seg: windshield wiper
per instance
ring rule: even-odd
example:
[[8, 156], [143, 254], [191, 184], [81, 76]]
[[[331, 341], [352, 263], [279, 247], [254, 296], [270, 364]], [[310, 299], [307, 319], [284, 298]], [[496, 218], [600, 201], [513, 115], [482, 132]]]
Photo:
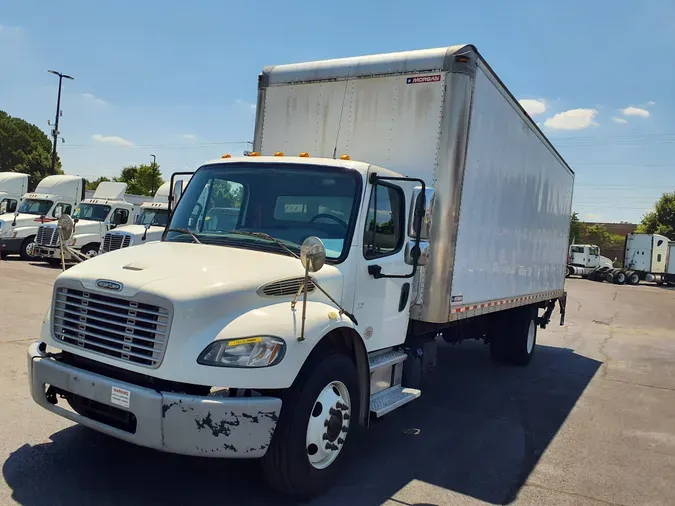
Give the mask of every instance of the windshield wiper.
[[167, 229], [167, 233], [172, 231], [190, 235], [194, 240], [197, 244], [202, 244], [200, 240], [198, 238], [193, 232], [188, 229], [184, 228], [171, 228]]
[[232, 230], [226, 233], [237, 235], [241, 235], [259, 238], [267, 240], [276, 243], [279, 247], [283, 249], [295, 258], [299, 258], [299, 256], [287, 247], [281, 240], [267, 234], [263, 232], [252, 232], [237, 230]]

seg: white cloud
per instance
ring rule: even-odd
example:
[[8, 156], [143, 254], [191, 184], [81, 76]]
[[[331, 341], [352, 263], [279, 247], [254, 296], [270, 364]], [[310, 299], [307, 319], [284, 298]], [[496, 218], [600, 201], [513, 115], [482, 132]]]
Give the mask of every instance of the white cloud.
[[238, 105], [247, 107], [248, 108], [253, 112], [255, 112], [256, 108], [256, 104], [251, 103], [240, 99], [237, 99], [236, 102]]
[[196, 135], [194, 134], [183, 134], [182, 137], [187, 140], [194, 140], [196, 137]]
[[544, 122], [545, 126], [551, 129], [562, 130], [579, 130], [587, 128], [591, 126], [597, 126], [597, 124], [594, 120], [597, 114], [597, 109], [588, 109], [578, 108], [558, 113]]
[[544, 99], [520, 99], [519, 102], [520, 104], [526, 111], [530, 116], [534, 116], [546, 112], [548, 104]]
[[656, 105], [656, 102], [650, 100], [650, 101], [647, 102], [648, 107], [649, 106], [653, 106]]
[[637, 116], [641, 117], [646, 118], [650, 116], [650, 112], [648, 110], [631, 106], [628, 107], [619, 111], [626, 116]]
[[113, 144], [119, 146], [132, 146], [133, 143], [125, 139], [118, 136], [106, 136], [99, 134], [94, 134], [92, 137], [93, 140], [97, 142], [104, 143]]
[[108, 105], [108, 102], [90, 93], [83, 93], [82, 96], [86, 101], [99, 105]]
[[622, 118], [616, 117], [612, 117], [612, 120], [617, 123], [622, 124], [627, 124], [628, 122], [627, 120]]

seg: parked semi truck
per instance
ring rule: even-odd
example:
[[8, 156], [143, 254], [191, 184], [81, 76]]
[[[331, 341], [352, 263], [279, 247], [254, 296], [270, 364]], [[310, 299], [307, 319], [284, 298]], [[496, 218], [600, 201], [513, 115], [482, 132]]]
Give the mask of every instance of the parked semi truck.
[[22, 197], [28, 190], [28, 175], [16, 172], [0, 172], [0, 215], [7, 213], [15, 213], [20, 201]]
[[[92, 258], [98, 254], [105, 235], [109, 229], [133, 223], [140, 213], [140, 206], [128, 201], [126, 194], [127, 183], [117, 182], [101, 182], [97, 187], [92, 198], [82, 201], [72, 214], [75, 221], [75, 229], [74, 234], [67, 244], [68, 249], [64, 251], [64, 260], [69, 261]], [[61, 262], [61, 250], [56, 222], [41, 225], [36, 236], [36, 247], [37, 255], [49, 261]], [[135, 197], [148, 202], [148, 197]]]
[[675, 285], [675, 241], [669, 241], [666, 271], [664, 275], [664, 283], [671, 285]]
[[597, 245], [581, 244], [573, 244], [569, 246], [566, 276], [580, 276], [584, 278], [601, 268], [605, 268], [610, 269], [614, 268], [613, 261], [606, 257], [600, 255], [600, 249]]
[[40, 224], [52, 221], [62, 214], [70, 214], [75, 207], [85, 198], [86, 188], [85, 182], [81, 177], [65, 175], [55, 175], [44, 178], [37, 186], [34, 192], [26, 193], [15, 213], [6, 213], [0, 216], [0, 256], [5, 257], [16, 253], [26, 260], [38, 258], [35, 249], [35, 238]]
[[[262, 472], [270, 486], [295, 497], [312, 497], [330, 486], [356, 425], [365, 425], [421, 396], [421, 373], [434, 364], [437, 336], [454, 343], [467, 339], [486, 339], [493, 359], [526, 366], [535, 354], [537, 329], [547, 326], [558, 304], [563, 324], [566, 297], [564, 283], [574, 173], [472, 45], [455, 47], [268, 67], [260, 74], [253, 153], [248, 156], [215, 160], [200, 167], [189, 182], [161, 242], [102, 255], [69, 269], [58, 277], [38, 342], [28, 350], [31, 393], [37, 404], [68, 419], [132, 443], [174, 453], [227, 458], [261, 458]], [[206, 217], [212, 209], [237, 209], [237, 219], [208, 227]]]
[[[141, 204], [140, 213], [132, 225], [119, 227], [106, 233], [101, 243], [100, 254], [115, 250], [132, 246], [146, 244], [160, 240], [168, 223], [169, 213], [170, 182], [166, 182], [159, 187], [152, 201]], [[190, 179], [179, 179], [184, 182]]]
[[[606, 281], [621, 285], [625, 284], [636, 285], [641, 281], [654, 282], [661, 284], [666, 282], [669, 248], [669, 239], [663, 235], [630, 233], [626, 236], [623, 255], [623, 267], [615, 268], [612, 262], [604, 257], [593, 257], [592, 252], [599, 253], [596, 247], [591, 246], [588, 254], [584, 253], [582, 258], [593, 264], [599, 264], [594, 267], [581, 268], [576, 265], [568, 266], [567, 271], [570, 276], [570, 267], [574, 268], [574, 273], [595, 281]], [[570, 246], [570, 251], [576, 246]]]

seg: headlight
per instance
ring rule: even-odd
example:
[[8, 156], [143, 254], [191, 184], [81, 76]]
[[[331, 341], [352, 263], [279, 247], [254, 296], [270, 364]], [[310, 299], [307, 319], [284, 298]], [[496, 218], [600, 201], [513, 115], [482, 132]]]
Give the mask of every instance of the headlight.
[[258, 336], [245, 338], [214, 341], [201, 353], [197, 360], [199, 364], [211, 366], [249, 368], [266, 367], [279, 363], [283, 358], [286, 346], [284, 341], [280, 338], [268, 336]]
[[77, 240], [78, 239], [74, 238], [72, 239], [68, 242], [68, 246], [75, 246], [75, 245], [77, 241]]

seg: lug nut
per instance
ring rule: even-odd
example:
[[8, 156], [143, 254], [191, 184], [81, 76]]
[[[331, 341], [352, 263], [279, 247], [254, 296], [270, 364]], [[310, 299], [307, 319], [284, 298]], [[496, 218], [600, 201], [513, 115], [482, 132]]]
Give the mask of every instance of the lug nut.
[[348, 428], [347, 426], [343, 426], [341, 429], [342, 432], [346, 433], [348, 432]]
[[346, 420], [350, 420], [351, 416], [350, 418], [350, 415], [347, 413], [343, 415], [343, 419]]
[[329, 441], [329, 437], [327, 433], [324, 433], [322, 437], [322, 440], [327, 441]]
[[338, 438], [337, 441], [338, 444], [340, 445], [344, 444], [344, 439], [340, 438]]
[[348, 406], [347, 405], [342, 403], [338, 401], [336, 404], [336, 407], [341, 410], [347, 410], [348, 408]]
[[328, 427], [329, 423], [328, 419], [327, 421], [326, 419], [324, 422], [324, 427]]
[[329, 413], [330, 415], [334, 416], [338, 414], [339, 412], [339, 411], [333, 408], [330, 408]]

